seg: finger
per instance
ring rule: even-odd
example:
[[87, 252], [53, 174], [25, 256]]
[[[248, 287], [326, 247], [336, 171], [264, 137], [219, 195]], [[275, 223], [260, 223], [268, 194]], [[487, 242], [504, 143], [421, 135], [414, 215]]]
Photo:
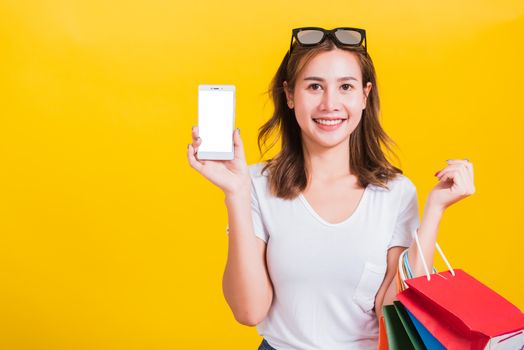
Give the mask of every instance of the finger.
[[447, 160], [448, 164], [461, 164], [464, 166], [465, 166], [469, 173], [472, 181], [474, 176], [473, 165], [468, 159], [453, 159], [451, 160]]
[[466, 185], [468, 190], [468, 194], [472, 194], [475, 193], [474, 176], [473, 178], [472, 168], [468, 167], [465, 167], [467, 168], [463, 170], [463, 177], [465, 180]]
[[439, 180], [445, 175], [451, 172], [458, 171], [460, 170], [461, 166], [457, 165], [449, 165], [449, 166], [445, 168], [438, 172], [436, 176], [440, 179]]
[[469, 189], [464, 178], [463, 170], [455, 168], [451, 168], [449, 169], [445, 169], [439, 179], [439, 181], [444, 182], [451, 180], [453, 184], [450, 189], [450, 191], [461, 195], [465, 195], [469, 194]]
[[188, 144], [187, 153], [188, 160], [192, 168], [193, 168], [200, 172], [203, 170], [203, 165], [204, 163], [198, 160], [195, 155], [196, 153], [192, 145], [190, 144]]
[[458, 170], [461, 176], [462, 182], [463, 180], [464, 187], [466, 190], [466, 194], [469, 195], [473, 193], [474, 189], [473, 180], [467, 167], [460, 167]]
[[469, 190], [468, 186], [464, 177], [465, 173], [464, 174], [465, 169], [458, 169], [456, 172], [456, 176], [454, 177], [454, 181], [456, 185], [456, 193], [457, 193], [464, 196], [465, 195], [469, 195]]
[[469, 163], [469, 160], [467, 159], [450, 159], [445, 161], [449, 164], [450, 164], [465, 163], [463, 164]]
[[198, 126], [192, 126], [192, 136], [193, 140], [196, 140], [199, 136], [199, 130]]
[[244, 151], [243, 142], [240, 136], [240, 133], [239, 128], [236, 128], [233, 133], [234, 151], [234, 155], [235, 159], [245, 160], [245, 156]]
[[451, 187], [449, 188], [450, 192], [457, 193], [461, 193], [463, 192], [462, 187], [460, 183], [459, 176], [459, 171], [455, 169], [454, 169], [444, 172], [443, 174], [439, 179], [440, 182], [446, 182], [451, 181], [452, 183]]
[[449, 165], [443, 169], [442, 169], [435, 174], [435, 176], [440, 177], [444, 172], [445, 171], [449, 171], [450, 169], [454, 169], [465, 168], [463, 164], [459, 163], [455, 164], [453, 164]]
[[466, 166], [468, 170], [468, 174], [469, 172], [472, 182], [474, 177], [474, 172], [473, 163], [469, 162], [466, 165]]
[[199, 138], [199, 133], [198, 126], [192, 126], [192, 144], [195, 153], [197, 152], [199, 147], [201, 143], [202, 142], [200, 136]]
[[452, 164], [462, 164], [468, 168], [472, 168], [473, 166], [470, 160], [466, 158], [464, 159], [454, 159], [446, 160], [447, 163], [451, 165]]
[[194, 153], [195, 153], [199, 150], [198, 149], [202, 142], [202, 139], [199, 137], [195, 138], [197, 139], [193, 139], [193, 141], [192, 145], [194, 149]]

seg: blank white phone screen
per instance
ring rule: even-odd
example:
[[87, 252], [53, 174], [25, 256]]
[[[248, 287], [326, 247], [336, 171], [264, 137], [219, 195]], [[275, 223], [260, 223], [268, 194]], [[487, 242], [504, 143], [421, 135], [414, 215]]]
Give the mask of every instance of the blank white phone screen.
[[198, 150], [204, 152], [231, 152], [233, 145], [232, 139], [233, 135], [234, 91], [219, 91], [199, 90], [198, 108], [199, 118], [199, 135], [203, 141]]

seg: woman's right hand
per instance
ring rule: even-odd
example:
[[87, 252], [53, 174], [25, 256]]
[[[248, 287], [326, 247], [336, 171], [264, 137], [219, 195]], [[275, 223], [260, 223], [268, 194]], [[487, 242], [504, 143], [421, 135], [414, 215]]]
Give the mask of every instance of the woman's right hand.
[[202, 141], [198, 134], [198, 126], [192, 127], [192, 144], [188, 145], [187, 155], [190, 166], [196, 170], [214, 184], [224, 191], [225, 195], [231, 195], [235, 194], [239, 191], [250, 189], [250, 178], [243, 147], [238, 128], [233, 132], [234, 152], [234, 159], [230, 160], [199, 160], [197, 157], [198, 148]]

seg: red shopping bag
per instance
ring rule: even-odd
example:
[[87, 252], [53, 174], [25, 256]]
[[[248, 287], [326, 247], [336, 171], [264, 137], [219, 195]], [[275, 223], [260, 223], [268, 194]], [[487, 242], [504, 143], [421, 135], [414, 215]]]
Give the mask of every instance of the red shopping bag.
[[416, 233], [415, 237], [427, 276], [423, 276], [404, 280], [409, 287], [397, 295], [398, 299], [424, 326], [432, 335], [448, 349], [489, 350], [502, 349], [521, 350], [524, 346], [524, 314], [515, 306], [479, 281], [462, 270], [458, 269], [453, 270], [437, 244], [437, 248], [450, 270], [445, 272], [430, 274], [423, 257]]

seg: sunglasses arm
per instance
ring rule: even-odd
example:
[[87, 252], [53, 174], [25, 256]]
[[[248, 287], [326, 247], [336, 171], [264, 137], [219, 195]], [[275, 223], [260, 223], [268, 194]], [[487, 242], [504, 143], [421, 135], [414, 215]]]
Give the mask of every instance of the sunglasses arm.
[[289, 55], [291, 54], [292, 46], [294, 35], [291, 36], [290, 48], [288, 54]]

